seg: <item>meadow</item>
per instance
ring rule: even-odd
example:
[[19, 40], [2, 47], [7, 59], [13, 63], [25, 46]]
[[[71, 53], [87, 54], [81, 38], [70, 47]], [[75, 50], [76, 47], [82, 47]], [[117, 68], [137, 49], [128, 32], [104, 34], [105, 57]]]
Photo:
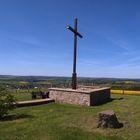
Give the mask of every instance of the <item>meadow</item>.
[[[6, 120], [0, 120], [0, 140], [67, 140], [129, 140], [139, 140], [140, 135], [139, 131], [140, 131], [140, 94], [140, 80], [116, 79], [109, 79], [103, 78], [99, 79], [93, 78], [79, 78], [78, 83], [82, 85], [93, 85], [110, 86], [113, 100], [112, 101], [102, 105], [89, 107], [83, 106], [78, 106], [65, 104], [51, 103], [46, 105], [42, 105], [31, 107], [16, 108], [15, 110], [11, 111], [9, 115]], [[32, 100], [31, 96], [31, 92], [34, 91], [37, 86], [37, 90], [47, 91], [49, 86], [57, 87], [66, 87], [71, 85], [71, 78], [67, 77], [34, 77], [30, 76], [26, 77], [4, 76], [0, 76], [0, 86], [5, 87], [7, 91], [16, 97], [17, 101]], [[118, 129], [102, 129], [97, 128], [97, 118], [99, 112], [108, 109], [112, 109], [115, 111], [119, 121], [123, 123], [125, 127]]]
[[[12, 90], [12, 94], [16, 99], [18, 101], [32, 100], [31, 91], [25, 90], [19, 90], [18, 92], [14, 90]], [[111, 89], [111, 93], [114, 94], [119, 94], [134, 95], [140, 95], [140, 91], [126, 90], [115, 90]], [[48, 89], [44, 89], [44, 91], [48, 91]], [[39, 98], [38, 96], [37, 100]]]
[[[105, 104], [98, 106], [87, 107], [85, 106], [78, 106], [65, 104], [51, 103], [50, 104], [31, 107], [18, 108], [10, 112], [10, 115], [15, 115], [20, 116], [12, 120], [8, 119], [4, 121], [0, 120], [0, 140], [58, 140], [139, 140], [140, 136], [139, 129], [140, 131], [140, 96], [122, 95], [113, 94], [111, 95], [114, 100]], [[112, 109], [115, 111], [119, 121], [123, 123], [125, 127], [118, 129], [106, 129], [96, 128], [97, 124], [97, 117], [99, 112], [108, 109]]]

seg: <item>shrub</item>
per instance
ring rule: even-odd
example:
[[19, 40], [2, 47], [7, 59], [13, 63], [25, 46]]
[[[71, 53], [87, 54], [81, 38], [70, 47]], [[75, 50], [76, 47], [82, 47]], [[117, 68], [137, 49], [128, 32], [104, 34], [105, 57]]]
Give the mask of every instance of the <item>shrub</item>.
[[3, 117], [8, 114], [8, 111], [14, 109], [16, 106], [16, 101], [14, 97], [14, 96], [11, 95], [8, 91], [1, 87], [0, 88], [0, 118]]

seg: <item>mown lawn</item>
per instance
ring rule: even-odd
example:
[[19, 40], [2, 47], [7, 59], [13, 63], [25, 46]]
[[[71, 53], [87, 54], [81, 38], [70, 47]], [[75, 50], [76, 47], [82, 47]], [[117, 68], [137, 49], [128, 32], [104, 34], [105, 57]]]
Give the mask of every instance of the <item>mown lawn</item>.
[[[13, 120], [0, 121], [0, 140], [139, 140], [140, 136], [140, 96], [122, 95], [113, 95], [111, 96], [116, 99], [113, 101], [103, 105], [92, 107], [79, 106], [64, 104], [51, 103], [47, 105], [43, 105], [31, 107], [18, 108], [10, 113], [13, 114], [19, 114], [20, 118]], [[113, 109], [116, 113], [120, 122], [124, 122], [124, 127], [119, 129], [102, 129], [96, 128], [98, 112], [102, 111], [108, 109]], [[123, 99], [119, 100], [120, 97], [123, 97]]]

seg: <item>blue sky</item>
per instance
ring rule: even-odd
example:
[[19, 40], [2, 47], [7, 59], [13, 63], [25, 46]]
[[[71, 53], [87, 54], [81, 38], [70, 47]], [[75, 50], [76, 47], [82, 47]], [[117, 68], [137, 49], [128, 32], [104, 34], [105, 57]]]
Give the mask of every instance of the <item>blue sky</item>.
[[78, 30], [83, 36], [82, 40], [78, 38], [78, 43], [77, 50], [78, 48], [77, 61], [77, 75], [87, 77], [104, 77], [127, 78], [140, 78], [140, 7], [139, 9], [140, 1], [138, 0], [0, 0], [0, 74], [19, 75], [35, 75], [58, 76], [71, 76], [73, 63], [73, 34], [66, 29], [67, 24], [73, 26], [74, 17], [78, 17]]

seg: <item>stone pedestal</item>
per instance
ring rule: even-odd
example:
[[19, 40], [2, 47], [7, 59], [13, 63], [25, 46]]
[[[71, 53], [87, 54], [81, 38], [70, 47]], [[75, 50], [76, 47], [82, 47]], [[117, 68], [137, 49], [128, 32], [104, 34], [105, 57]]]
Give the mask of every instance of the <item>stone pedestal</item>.
[[56, 88], [50, 88], [49, 91], [49, 96], [52, 100], [53, 99], [58, 102], [74, 104], [79, 105], [84, 105], [89, 106], [102, 104], [110, 100], [110, 89], [109, 87], [105, 87], [103, 88], [94, 89], [90, 88], [86, 88], [73, 90], [73, 89]]
[[123, 126], [123, 125], [124, 124], [120, 123], [119, 122], [114, 111], [112, 110], [107, 110], [99, 113], [98, 123], [97, 127], [100, 128], [98, 127], [107, 128], [119, 128]]

